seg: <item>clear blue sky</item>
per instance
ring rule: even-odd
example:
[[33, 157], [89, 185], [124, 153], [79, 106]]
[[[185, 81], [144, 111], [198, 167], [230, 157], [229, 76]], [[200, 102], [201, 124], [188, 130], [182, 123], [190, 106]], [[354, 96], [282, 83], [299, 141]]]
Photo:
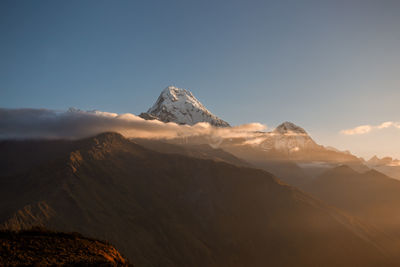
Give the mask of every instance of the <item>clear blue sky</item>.
[[[110, 1], [21, 1], [2, 0], [0, 4], [0, 107], [15, 108], [24, 107], [62, 109], [73, 107], [123, 113], [128, 112], [137, 114], [148, 109], [165, 86], [172, 85], [190, 89], [200, 101], [214, 113], [234, 125], [255, 121], [274, 126], [287, 119], [307, 129], [319, 143], [348, 149], [365, 156], [387, 154], [400, 157], [400, 131], [391, 129], [360, 136], [342, 136], [338, 131], [364, 124], [377, 125], [385, 121], [400, 121], [400, 1], [376, 0], [303, 1], [299, 0], [285, 1], [205, 1]], [[392, 142], [382, 141], [383, 136]], [[374, 140], [375, 148], [368, 137]], [[370, 145], [364, 148], [363, 142]]]

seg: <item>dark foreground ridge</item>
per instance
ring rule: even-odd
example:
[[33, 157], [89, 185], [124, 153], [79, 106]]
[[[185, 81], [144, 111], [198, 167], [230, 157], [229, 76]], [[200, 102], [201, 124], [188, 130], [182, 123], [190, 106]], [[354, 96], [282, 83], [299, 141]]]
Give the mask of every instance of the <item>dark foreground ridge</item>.
[[44, 266], [48, 265], [55, 266], [65, 265], [70, 266], [131, 266], [112, 245], [106, 242], [84, 237], [78, 233], [51, 232], [43, 228], [31, 228], [33, 229], [16, 232], [17, 231], [0, 230], [0, 266], [29, 266], [33, 265]]

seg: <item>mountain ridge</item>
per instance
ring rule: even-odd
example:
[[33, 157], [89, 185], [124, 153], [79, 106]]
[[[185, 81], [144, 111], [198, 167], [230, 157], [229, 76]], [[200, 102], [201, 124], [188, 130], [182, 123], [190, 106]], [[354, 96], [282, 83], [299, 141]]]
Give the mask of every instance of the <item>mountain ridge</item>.
[[[356, 224], [346, 215], [340, 213], [296, 189], [281, 182], [265, 171], [203, 159], [198, 159], [180, 155], [158, 153], [144, 148], [116, 134], [106, 134], [78, 141], [71, 147], [72, 151], [63, 155], [64, 163], [52, 164], [42, 169], [31, 169], [28, 176], [24, 174], [9, 178], [14, 185], [6, 183], [1, 187], [0, 204], [16, 208], [7, 214], [17, 213], [27, 203], [43, 201], [57, 214], [44, 222], [44, 226], [65, 231], [77, 231], [86, 235], [109, 240], [138, 265], [153, 266], [242, 266], [248, 264], [252, 266], [263, 266], [267, 263], [282, 266], [309, 266], [315, 264], [330, 266], [372, 265], [377, 262], [391, 264], [393, 258], [388, 259], [377, 247], [381, 247], [375, 236], [380, 234]], [[22, 198], [18, 205], [15, 201], [15, 194], [20, 194]], [[2, 214], [0, 221], [7, 217]], [[70, 158], [72, 152], [76, 157]], [[311, 255], [310, 250], [316, 252]]]

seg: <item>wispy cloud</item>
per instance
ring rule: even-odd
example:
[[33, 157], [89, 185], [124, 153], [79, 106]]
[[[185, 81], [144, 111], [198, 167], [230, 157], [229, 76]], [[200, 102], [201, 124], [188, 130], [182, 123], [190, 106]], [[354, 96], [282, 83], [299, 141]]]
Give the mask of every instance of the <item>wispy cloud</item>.
[[395, 128], [400, 129], [400, 122], [386, 121], [388, 122], [384, 122], [378, 125], [362, 125], [351, 129], [347, 129], [340, 131], [341, 134], [348, 135], [357, 135], [366, 134], [370, 132], [375, 130], [379, 130], [389, 128]]
[[127, 137], [152, 138], [169, 138], [206, 135], [214, 139], [233, 138], [254, 138], [258, 136], [259, 132], [266, 129], [266, 125], [258, 123], [253, 123], [232, 127], [221, 128], [219, 127], [214, 127], [207, 123], [199, 123], [193, 126], [185, 125], [180, 125], [173, 123], [164, 123], [156, 120], [148, 121], [130, 113], [120, 114], [97, 111], [83, 111], [75, 109], [71, 109], [67, 111], [57, 111], [45, 109], [4, 109], [0, 108], [0, 139], [29, 139], [34, 138], [61, 139], [76, 139], [95, 135], [102, 132], [111, 131], [118, 132]]

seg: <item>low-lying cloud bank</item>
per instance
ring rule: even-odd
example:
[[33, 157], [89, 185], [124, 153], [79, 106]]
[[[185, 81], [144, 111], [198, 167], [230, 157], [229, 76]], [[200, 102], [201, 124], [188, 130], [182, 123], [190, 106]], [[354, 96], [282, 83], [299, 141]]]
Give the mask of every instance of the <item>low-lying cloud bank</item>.
[[77, 139], [92, 136], [100, 133], [109, 131], [118, 132], [129, 138], [132, 137], [143, 138], [164, 139], [189, 136], [209, 136], [212, 138], [234, 138], [241, 137], [251, 139], [257, 137], [257, 132], [265, 130], [266, 126], [259, 123], [253, 123], [232, 127], [228, 127], [224, 128], [214, 127], [207, 123], [199, 123], [193, 126], [185, 125], [180, 125], [173, 123], [166, 123], [155, 120], [145, 120], [135, 115], [129, 113], [121, 114], [97, 111], [85, 111], [74, 109], [70, 109], [67, 111], [59, 111], [44, 109], [8, 109], [0, 108], [0, 139]]
[[388, 122], [384, 122], [378, 125], [364, 125], [358, 126], [354, 128], [350, 129], [343, 130], [339, 133], [346, 135], [357, 135], [366, 134], [370, 132], [375, 130], [379, 130], [389, 128], [395, 128], [400, 129], [400, 122], [386, 121]]

